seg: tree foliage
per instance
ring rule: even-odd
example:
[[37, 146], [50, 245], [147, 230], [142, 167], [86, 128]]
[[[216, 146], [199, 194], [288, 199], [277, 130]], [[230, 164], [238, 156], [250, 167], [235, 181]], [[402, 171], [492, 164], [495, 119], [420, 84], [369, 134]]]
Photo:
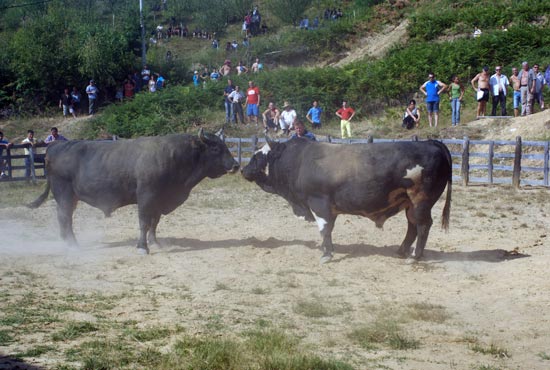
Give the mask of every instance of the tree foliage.
[[311, 4], [313, 0], [279, 0], [277, 1], [272, 1], [268, 3], [268, 7], [272, 14], [278, 18], [283, 23], [296, 25], [300, 20], [304, 14], [306, 10]]

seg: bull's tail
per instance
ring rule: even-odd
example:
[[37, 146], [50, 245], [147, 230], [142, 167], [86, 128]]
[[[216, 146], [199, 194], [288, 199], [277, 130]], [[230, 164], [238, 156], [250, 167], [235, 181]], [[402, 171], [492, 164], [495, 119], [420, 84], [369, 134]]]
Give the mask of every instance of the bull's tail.
[[47, 198], [49, 194], [50, 190], [50, 183], [48, 179], [46, 188], [44, 191], [37, 199], [27, 205], [28, 208], [32, 208], [33, 209], [37, 208], [42, 205]]
[[450, 218], [451, 199], [452, 187], [452, 174], [451, 176], [451, 180], [450, 178], [447, 184], [447, 192], [446, 199], [442, 214], [442, 228], [447, 232], [449, 228]]
[[442, 214], [442, 228], [446, 231], [448, 231], [450, 222], [451, 194], [452, 196], [452, 157], [450, 152], [446, 145], [438, 141], [434, 141], [440, 145], [445, 153], [449, 168], [449, 172], [447, 184], [447, 192], [446, 199]]

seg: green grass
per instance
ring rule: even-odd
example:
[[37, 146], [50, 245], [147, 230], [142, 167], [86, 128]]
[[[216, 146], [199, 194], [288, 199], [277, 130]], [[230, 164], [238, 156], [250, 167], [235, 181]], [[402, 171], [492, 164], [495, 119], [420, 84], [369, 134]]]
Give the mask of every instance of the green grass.
[[14, 338], [13, 337], [8, 330], [0, 330], [0, 346], [4, 346], [13, 341]]
[[315, 299], [313, 300], [298, 300], [293, 307], [293, 311], [298, 314], [308, 317], [313, 318], [319, 318], [331, 316], [332, 312], [327, 305], [321, 302], [321, 300]]
[[44, 354], [49, 352], [56, 351], [58, 347], [51, 345], [38, 345], [36, 346], [31, 348], [26, 350], [27, 351], [21, 352], [16, 354], [15, 357], [22, 358], [32, 357], [33, 358], [39, 357]]
[[400, 350], [415, 349], [419, 347], [419, 343], [417, 340], [409, 338], [403, 333], [399, 326], [395, 321], [385, 320], [379, 320], [372, 323], [372, 324], [360, 327], [352, 331], [348, 336], [351, 340], [358, 344], [362, 347], [369, 350], [377, 349], [379, 345], [384, 345], [394, 349]]
[[500, 347], [492, 343], [488, 346], [483, 345], [478, 343], [475, 343], [469, 347], [472, 351], [486, 355], [491, 355], [497, 358], [509, 358], [511, 357], [509, 353], [506, 349]]
[[550, 354], [549, 354], [545, 352], [541, 352], [537, 354], [539, 355], [538, 356], [543, 360], [548, 360], [546, 361], [550, 360]]
[[89, 322], [68, 322], [63, 329], [56, 333], [52, 334], [52, 341], [66, 341], [73, 340], [80, 337], [90, 333], [98, 331], [98, 327], [96, 324]]
[[414, 303], [409, 305], [408, 312], [404, 314], [412, 320], [433, 322], [438, 323], [442, 323], [449, 319], [450, 315], [443, 306], [424, 302], [420, 303]]

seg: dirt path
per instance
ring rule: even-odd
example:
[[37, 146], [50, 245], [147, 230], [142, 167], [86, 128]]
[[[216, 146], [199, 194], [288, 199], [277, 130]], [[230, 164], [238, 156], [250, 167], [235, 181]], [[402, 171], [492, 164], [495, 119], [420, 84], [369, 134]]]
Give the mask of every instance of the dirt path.
[[[58, 241], [54, 202], [50, 200], [33, 214], [22, 208], [0, 209], [0, 228], [4, 237], [0, 253], [0, 278], [6, 283], [15, 272], [30, 271], [49, 287], [49, 294], [99, 294], [120, 296], [109, 315], [118, 320], [134, 320], [144, 325], [155, 323], [184, 326], [189, 333], [203, 333], [215, 318], [219, 335], [231, 335], [251, 328], [260, 320], [266, 320], [300, 337], [317, 354], [344, 360], [359, 369], [383, 367], [393, 369], [470, 369], [485, 366], [501, 369], [546, 369], [550, 367], [550, 305], [548, 267], [550, 262], [549, 215], [550, 193], [545, 189], [532, 189], [516, 192], [504, 187], [454, 187], [450, 232], [445, 234], [440, 228], [442, 201], [434, 209], [434, 222], [424, 261], [411, 265], [398, 258], [395, 253], [404, 235], [406, 224], [402, 214], [390, 219], [380, 231], [368, 219], [348, 216], [339, 218], [333, 235], [337, 252], [333, 262], [319, 266], [319, 236], [316, 226], [295, 218], [284, 201], [238, 179], [203, 183], [185, 204], [160, 222], [159, 235], [165, 246], [145, 257], [136, 255], [137, 219], [135, 206], [120, 209], [108, 220], [97, 210], [81, 204], [76, 214], [75, 228], [82, 245], [78, 250], [66, 247]], [[383, 345], [368, 349], [348, 337], [354, 329], [382, 321], [395, 320], [407, 337], [418, 341], [418, 349], [395, 350]], [[48, 341], [49, 336], [39, 334], [18, 339], [17, 343], [0, 347], [0, 353], [14, 353], [35, 341]], [[299, 310], [305, 303], [325, 308], [325, 314], [317, 318]], [[50, 354], [34, 359], [39, 365], [56, 363]], [[96, 318], [74, 314], [73, 320], [92, 320]], [[524, 258], [507, 253], [516, 249]]]

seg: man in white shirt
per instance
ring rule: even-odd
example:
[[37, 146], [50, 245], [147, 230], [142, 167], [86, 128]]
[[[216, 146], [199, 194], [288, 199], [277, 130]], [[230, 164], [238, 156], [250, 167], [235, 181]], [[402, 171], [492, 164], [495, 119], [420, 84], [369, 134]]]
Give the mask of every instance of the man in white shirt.
[[507, 89], [510, 84], [508, 79], [502, 72], [502, 66], [496, 66], [495, 70], [495, 74], [491, 75], [489, 83], [491, 88], [492, 98], [492, 110], [491, 115], [495, 117], [496, 113], [497, 106], [500, 102], [501, 112], [501, 116], [507, 116], [506, 107], [506, 95]]
[[290, 135], [290, 131], [294, 129], [294, 123], [297, 116], [296, 112], [289, 103], [288, 101], [285, 101], [283, 105], [283, 110], [280, 114], [279, 119], [279, 123], [282, 130], [283, 134]]

